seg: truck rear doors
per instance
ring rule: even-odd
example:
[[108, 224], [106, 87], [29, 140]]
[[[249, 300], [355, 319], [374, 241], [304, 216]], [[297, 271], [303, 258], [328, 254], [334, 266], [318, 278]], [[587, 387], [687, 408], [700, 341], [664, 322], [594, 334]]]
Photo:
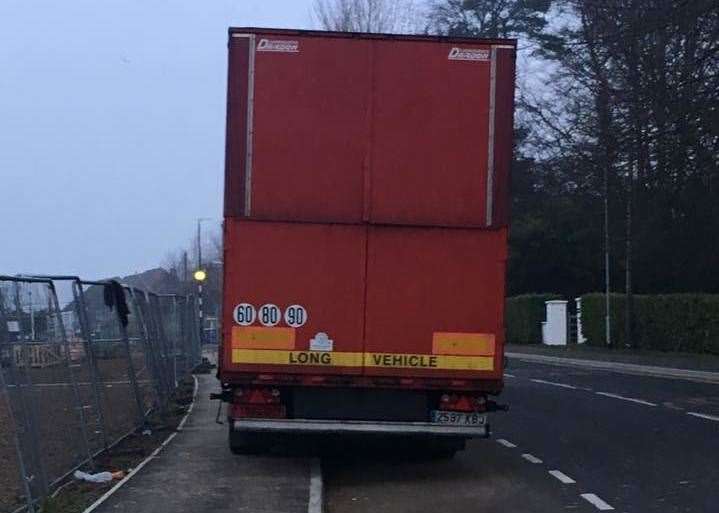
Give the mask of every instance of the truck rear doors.
[[366, 378], [500, 379], [503, 336], [504, 282], [506, 259], [509, 162], [511, 158], [514, 45], [512, 41], [342, 34], [262, 29], [232, 29], [230, 38], [225, 215], [225, 298], [224, 311], [225, 369], [241, 372], [298, 374], [308, 376], [347, 375]]

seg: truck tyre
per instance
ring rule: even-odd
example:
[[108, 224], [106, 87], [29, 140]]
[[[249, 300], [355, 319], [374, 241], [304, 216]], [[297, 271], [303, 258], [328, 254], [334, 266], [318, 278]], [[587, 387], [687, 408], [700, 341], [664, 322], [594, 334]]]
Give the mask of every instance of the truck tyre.
[[238, 455], [255, 455], [264, 453], [268, 451], [270, 447], [270, 443], [267, 435], [263, 433], [243, 432], [238, 432], [230, 428], [229, 433], [229, 445], [231, 453]]

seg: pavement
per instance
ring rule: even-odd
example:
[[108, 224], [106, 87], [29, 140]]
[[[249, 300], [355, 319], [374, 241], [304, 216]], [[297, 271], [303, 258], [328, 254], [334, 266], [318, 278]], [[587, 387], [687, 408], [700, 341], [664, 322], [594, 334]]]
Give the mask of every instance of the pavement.
[[100, 513], [113, 513], [244, 512], [291, 513], [307, 511], [311, 459], [301, 457], [255, 456], [235, 456], [229, 450], [227, 443], [227, 426], [215, 424], [217, 402], [209, 401], [209, 393], [219, 388], [213, 375], [200, 375], [198, 393], [194, 408], [183, 429], [161, 452], [93, 512]]
[[505, 349], [505, 354], [526, 356], [533, 355], [555, 357], [567, 359], [611, 363], [634, 364], [638, 366], [654, 367], [719, 373], [719, 354], [703, 353], [688, 353], [626, 348], [609, 348], [584, 344], [571, 344], [563, 346], [539, 344], [506, 344]]
[[597, 359], [588, 359], [572, 358], [565, 356], [555, 356], [518, 352], [506, 352], [505, 356], [509, 358], [529, 362], [536, 362], [562, 366], [590, 368], [624, 374], [682, 379], [708, 383], [719, 384], [719, 371], [703, 371], [655, 365], [650, 365], [627, 363]]

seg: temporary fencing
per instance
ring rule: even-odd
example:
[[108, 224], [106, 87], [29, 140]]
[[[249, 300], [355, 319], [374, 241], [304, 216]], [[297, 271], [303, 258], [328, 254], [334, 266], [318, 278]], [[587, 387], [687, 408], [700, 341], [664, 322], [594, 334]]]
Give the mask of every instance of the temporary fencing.
[[160, 295], [112, 281], [90, 281], [71, 276], [16, 277], [0, 276], [0, 513], [10, 512], [22, 507], [34, 512], [39, 502], [66, 480], [77, 468], [93, 468], [96, 457], [133, 432], [144, 429], [153, 410], [163, 412], [179, 383], [200, 361], [201, 353], [196, 303], [194, 296]]

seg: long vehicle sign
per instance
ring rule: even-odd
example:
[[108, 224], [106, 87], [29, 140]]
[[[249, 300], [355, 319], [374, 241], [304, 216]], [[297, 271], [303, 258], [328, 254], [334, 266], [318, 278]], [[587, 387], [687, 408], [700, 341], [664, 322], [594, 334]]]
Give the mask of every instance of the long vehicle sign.
[[407, 368], [424, 369], [465, 370], [475, 370], [490, 371], [494, 370], [494, 356], [470, 356], [382, 353], [342, 352], [304, 351], [275, 350], [232, 349], [232, 364], [302, 365], [307, 366]]

